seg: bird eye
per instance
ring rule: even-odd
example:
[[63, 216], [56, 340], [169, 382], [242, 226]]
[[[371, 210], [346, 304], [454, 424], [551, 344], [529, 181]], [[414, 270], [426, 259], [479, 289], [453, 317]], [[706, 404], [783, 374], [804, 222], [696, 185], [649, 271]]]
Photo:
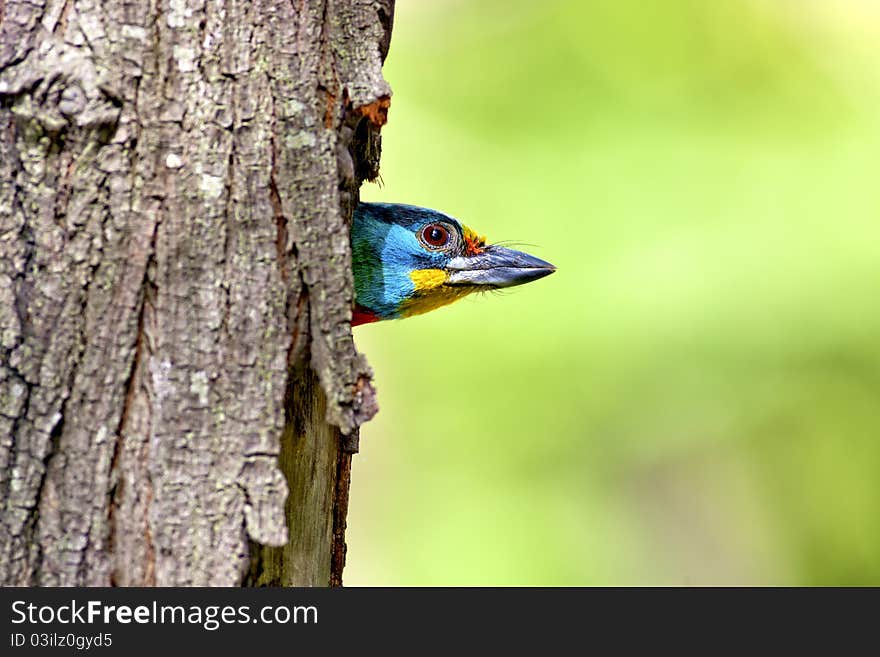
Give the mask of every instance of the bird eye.
[[447, 228], [441, 224], [435, 223], [424, 227], [421, 232], [421, 238], [425, 245], [431, 248], [441, 248], [447, 245], [450, 240], [450, 234]]

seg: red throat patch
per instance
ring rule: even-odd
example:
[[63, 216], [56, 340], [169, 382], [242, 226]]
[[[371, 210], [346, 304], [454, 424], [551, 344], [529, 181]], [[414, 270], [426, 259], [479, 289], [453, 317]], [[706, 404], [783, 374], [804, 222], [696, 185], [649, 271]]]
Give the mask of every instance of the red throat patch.
[[379, 317], [373, 313], [355, 304], [351, 325], [354, 326], [375, 322], [379, 320]]

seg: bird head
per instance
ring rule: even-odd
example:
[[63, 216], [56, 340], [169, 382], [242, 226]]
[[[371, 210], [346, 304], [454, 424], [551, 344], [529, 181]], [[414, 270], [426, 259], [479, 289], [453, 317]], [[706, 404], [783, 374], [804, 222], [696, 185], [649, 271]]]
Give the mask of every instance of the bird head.
[[423, 313], [453, 302], [474, 292], [515, 286], [539, 279], [555, 271], [554, 266], [529, 254], [497, 245], [487, 244], [485, 239], [453, 218], [434, 210], [401, 204], [360, 203], [354, 213], [351, 231], [353, 272], [356, 298], [352, 325], [387, 319], [401, 318]]

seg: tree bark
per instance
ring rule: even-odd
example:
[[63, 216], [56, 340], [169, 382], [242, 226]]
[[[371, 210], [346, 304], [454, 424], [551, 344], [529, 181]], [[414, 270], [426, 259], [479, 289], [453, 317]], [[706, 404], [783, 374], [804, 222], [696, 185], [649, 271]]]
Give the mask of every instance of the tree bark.
[[361, 182], [378, 175], [379, 129], [385, 121], [391, 91], [380, 73], [390, 36], [394, 0], [56, 0], [0, 0], [0, 556], [0, 583], [7, 585], [324, 585], [340, 583], [351, 454], [357, 447], [357, 426], [376, 412], [369, 367], [353, 345], [350, 328], [352, 292], [348, 227]]

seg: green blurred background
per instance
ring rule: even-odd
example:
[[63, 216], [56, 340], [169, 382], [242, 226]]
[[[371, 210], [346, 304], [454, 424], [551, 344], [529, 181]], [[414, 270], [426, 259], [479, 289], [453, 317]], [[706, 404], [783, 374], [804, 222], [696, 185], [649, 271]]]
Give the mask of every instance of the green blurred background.
[[362, 450], [354, 465], [346, 581], [348, 585], [880, 584], [880, 193], [880, 8], [867, 1], [583, 0], [401, 0], [385, 75], [395, 89], [381, 167], [384, 186], [367, 185], [363, 198], [426, 205], [450, 213], [494, 240], [519, 240], [560, 269], [551, 277], [501, 295], [480, 296], [411, 320], [359, 327], [355, 338], [375, 369], [382, 411], [362, 432]]

